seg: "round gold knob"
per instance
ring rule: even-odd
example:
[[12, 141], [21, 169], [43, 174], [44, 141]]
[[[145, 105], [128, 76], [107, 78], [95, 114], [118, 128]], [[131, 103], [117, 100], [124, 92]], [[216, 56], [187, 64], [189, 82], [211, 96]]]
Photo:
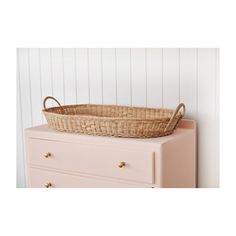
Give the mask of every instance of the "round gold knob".
[[44, 157], [47, 158], [51, 156], [51, 154], [52, 153], [48, 152], [44, 154]]
[[120, 168], [122, 168], [127, 164], [123, 161], [119, 163], [118, 166]]
[[52, 187], [52, 183], [49, 182], [45, 184], [45, 188], [49, 188]]

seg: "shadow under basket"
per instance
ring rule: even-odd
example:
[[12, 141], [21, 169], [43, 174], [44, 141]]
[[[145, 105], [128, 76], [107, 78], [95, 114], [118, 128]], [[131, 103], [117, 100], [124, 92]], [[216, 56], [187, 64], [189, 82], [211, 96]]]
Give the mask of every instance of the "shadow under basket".
[[[164, 136], [172, 134], [178, 123], [184, 115], [185, 111], [185, 105], [182, 103], [177, 106], [176, 110], [168, 109], [135, 107], [111, 105], [98, 105], [90, 104], [68, 105], [63, 106], [53, 97], [49, 96], [44, 99], [43, 104], [44, 108], [43, 112], [50, 128], [60, 131], [83, 134], [103, 136], [109, 136], [133, 138], [151, 138]], [[46, 108], [46, 102], [49, 98], [53, 100], [60, 106], [56, 107]], [[180, 111], [181, 107], [183, 110], [182, 114]]]

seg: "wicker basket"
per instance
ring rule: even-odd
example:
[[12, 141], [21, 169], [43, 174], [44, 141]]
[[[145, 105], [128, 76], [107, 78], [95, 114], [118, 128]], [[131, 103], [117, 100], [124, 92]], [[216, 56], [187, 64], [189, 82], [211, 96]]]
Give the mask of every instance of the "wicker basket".
[[[134, 107], [110, 105], [95, 105], [91, 104], [73, 105], [61, 106], [59, 102], [53, 97], [45, 97], [43, 104], [44, 108], [43, 112], [50, 128], [60, 131], [103, 136], [129, 137], [136, 138], [148, 138], [165, 136], [172, 134], [178, 123], [185, 113], [185, 105], [182, 103], [177, 106], [176, 110]], [[46, 108], [46, 102], [48, 99], [52, 99], [57, 102], [59, 106], [57, 107]], [[183, 109], [183, 113], [179, 112], [182, 107]]]

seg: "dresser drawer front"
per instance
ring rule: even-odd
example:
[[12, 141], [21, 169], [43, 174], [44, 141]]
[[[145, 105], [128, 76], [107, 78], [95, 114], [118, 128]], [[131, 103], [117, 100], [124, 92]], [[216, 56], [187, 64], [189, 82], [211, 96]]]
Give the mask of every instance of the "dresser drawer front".
[[[95, 175], [128, 180], [147, 183], [153, 183], [154, 179], [154, 155], [150, 150], [150, 152], [142, 150], [125, 150], [118, 148], [100, 146], [96, 145], [89, 145], [74, 143], [69, 143], [46, 140], [34, 139], [30, 138], [28, 141], [29, 161], [30, 165], [50, 168]], [[48, 152], [48, 156], [44, 157]]]
[[92, 178], [83, 177], [79, 176], [60, 173], [55, 172], [51, 171], [40, 170], [38, 169], [30, 168], [30, 187], [35, 188], [127, 188], [144, 187], [140, 185], [136, 185], [125, 183], [121, 183], [103, 180]]

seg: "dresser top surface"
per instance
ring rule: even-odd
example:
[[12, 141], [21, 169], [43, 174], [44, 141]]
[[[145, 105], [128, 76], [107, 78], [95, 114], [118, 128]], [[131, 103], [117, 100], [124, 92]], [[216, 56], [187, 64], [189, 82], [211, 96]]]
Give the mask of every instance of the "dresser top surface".
[[36, 138], [49, 139], [61, 141], [73, 141], [102, 142], [102, 143], [107, 142], [115, 142], [143, 144], [161, 144], [180, 137], [187, 134], [196, 132], [196, 122], [193, 120], [188, 120], [185, 119], [181, 120], [177, 128], [172, 135], [162, 137], [154, 138], [120, 138], [116, 137], [96, 136], [73, 133], [67, 133], [54, 130], [48, 127], [48, 125], [41, 125], [26, 129], [26, 135], [29, 137]]

